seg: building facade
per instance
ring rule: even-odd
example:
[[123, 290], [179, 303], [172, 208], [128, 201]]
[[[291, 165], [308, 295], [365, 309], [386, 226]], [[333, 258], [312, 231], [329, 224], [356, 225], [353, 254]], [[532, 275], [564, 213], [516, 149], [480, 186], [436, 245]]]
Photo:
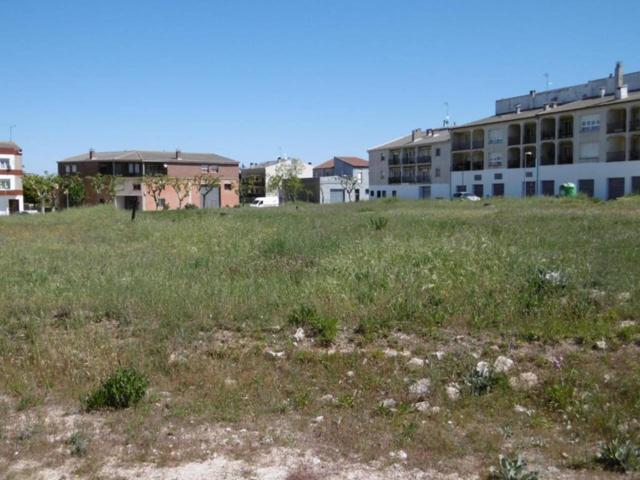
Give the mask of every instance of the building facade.
[[584, 84], [539, 93], [532, 90], [528, 95], [498, 100], [496, 104], [496, 115], [451, 129], [451, 192], [469, 192], [481, 196], [524, 197], [534, 195], [558, 195], [561, 183], [573, 182], [581, 193], [602, 199], [614, 199], [629, 193], [640, 193], [640, 72], [625, 75], [619, 63], [613, 75]]
[[261, 163], [251, 163], [248, 168], [243, 166], [240, 177], [242, 203], [251, 203], [255, 198], [269, 196], [277, 196], [278, 192], [269, 188], [270, 180], [276, 175], [289, 169], [295, 169], [297, 177], [304, 179], [313, 177], [313, 167], [299, 160], [286, 157], [279, 157], [275, 160]]
[[[156, 210], [156, 203], [142, 180], [145, 175], [165, 175], [173, 178], [194, 179], [204, 175], [216, 178], [219, 184], [214, 187], [193, 183], [182, 205], [191, 204], [199, 208], [235, 207], [239, 204], [238, 188], [239, 184], [239, 162], [212, 153], [191, 153], [178, 150], [174, 152], [144, 151], [96, 152], [91, 149], [88, 153], [68, 158], [58, 162], [58, 175], [78, 175], [84, 179], [87, 192], [85, 203], [90, 205], [100, 203], [100, 198], [92, 188], [88, 178], [99, 174], [116, 176], [118, 180], [114, 202], [117, 208], [132, 209], [134, 205], [142, 210]], [[175, 209], [179, 207], [179, 199], [174, 189], [168, 185], [162, 192], [160, 202], [163, 208]]]
[[[343, 157], [336, 157], [313, 168], [313, 178], [305, 180], [305, 187], [311, 194], [309, 200], [317, 203], [326, 204], [364, 201], [369, 199], [369, 165], [366, 160], [356, 157]], [[351, 178], [354, 182], [350, 191], [345, 187]]]
[[24, 210], [23, 191], [23, 176], [22, 149], [16, 144], [12, 142], [0, 142], [0, 215], [6, 215], [18, 213]]
[[448, 128], [442, 129], [414, 130], [408, 135], [368, 150], [369, 156], [369, 195], [371, 199], [395, 197], [405, 199], [450, 198], [450, 136]]

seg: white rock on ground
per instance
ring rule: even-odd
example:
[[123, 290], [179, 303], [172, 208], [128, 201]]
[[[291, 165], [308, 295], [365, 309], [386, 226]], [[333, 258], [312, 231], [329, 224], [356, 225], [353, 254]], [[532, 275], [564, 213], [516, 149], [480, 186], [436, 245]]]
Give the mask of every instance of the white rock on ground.
[[334, 396], [330, 394], [326, 394], [320, 398], [320, 401], [325, 404], [332, 404], [336, 403], [336, 400]]
[[635, 326], [636, 324], [636, 322], [632, 320], [624, 320], [626, 321], [622, 321], [619, 326], [623, 329], [626, 328], [630, 328]]
[[389, 348], [388, 348], [383, 351], [383, 353], [384, 355], [389, 358], [394, 358], [398, 356], [398, 352], [396, 350]]
[[295, 333], [294, 332], [293, 339], [297, 342], [299, 342], [305, 339], [305, 333], [303, 328], [298, 328]]
[[423, 378], [412, 384], [409, 388], [409, 393], [414, 396], [419, 397], [424, 396], [429, 394], [430, 390], [431, 383], [428, 378]]
[[437, 360], [442, 360], [444, 358], [445, 354], [445, 352], [441, 351], [437, 351], [432, 354], [436, 357]]
[[424, 367], [425, 365], [425, 360], [420, 358], [414, 357], [407, 362], [407, 367], [410, 369], [414, 370], [418, 370]]
[[284, 351], [278, 352], [276, 352], [270, 349], [267, 349], [266, 352], [267, 355], [273, 358], [281, 359], [285, 357], [285, 353]]
[[385, 408], [386, 408], [390, 409], [395, 407], [397, 404], [397, 402], [393, 399], [389, 399], [391, 398], [381, 401], [379, 405]]
[[402, 450], [398, 450], [400, 451], [395, 451], [390, 453], [390, 457], [396, 459], [403, 461], [407, 460], [408, 456], [406, 452]]
[[627, 302], [631, 299], [631, 295], [630, 292], [621, 292], [618, 296], [618, 300], [621, 302]]
[[485, 361], [481, 361], [477, 363], [476, 368], [476, 372], [482, 376], [484, 377], [489, 376], [490, 372], [490, 368], [488, 363]]
[[455, 383], [451, 383], [445, 387], [445, 391], [447, 395], [447, 396], [450, 400], [455, 401], [459, 399], [460, 397], [460, 387], [459, 385]]
[[605, 340], [603, 339], [601, 340], [596, 342], [595, 344], [595, 348], [598, 350], [606, 350], [607, 348], [607, 344]]
[[510, 358], [503, 356], [499, 356], [495, 361], [493, 367], [496, 372], [501, 373], [505, 373], [509, 371], [514, 366], [514, 362]]
[[519, 377], [514, 377], [510, 378], [509, 383], [513, 388], [523, 390], [528, 390], [538, 385], [539, 382], [536, 373], [531, 372], [520, 373]]
[[425, 401], [421, 401], [414, 404], [414, 406], [415, 410], [421, 413], [425, 413], [429, 412], [430, 408], [430, 406], [429, 402]]

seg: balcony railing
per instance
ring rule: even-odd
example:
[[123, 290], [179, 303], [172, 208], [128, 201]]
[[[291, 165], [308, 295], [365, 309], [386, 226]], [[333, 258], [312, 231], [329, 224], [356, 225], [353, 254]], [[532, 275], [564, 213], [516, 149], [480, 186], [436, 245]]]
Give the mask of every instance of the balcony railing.
[[637, 120], [632, 120], [630, 124], [630, 131], [640, 131], [640, 119], [635, 119]]
[[579, 163], [592, 163], [599, 162], [599, 157], [597, 156], [580, 156], [579, 161]]
[[518, 145], [521, 143], [520, 138], [519, 136], [510, 136], [508, 139], [508, 145], [510, 146], [514, 145]]
[[470, 149], [470, 142], [468, 141], [457, 141], [453, 143], [452, 148], [453, 151], [466, 150]]
[[611, 152], [607, 152], [607, 162], [614, 162], [625, 161], [626, 155], [624, 151], [615, 151]]
[[473, 143], [473, 148], [476, 149], [480, 149], [484, 148], [484, 140], [474, 140]]
[[489, 144], [492, 145], [497, 144], [501, 144], [503, 143], [503, 139], [501, 138], [492, 138], [494, 139], [489, 139]]
[[573, 129], [568, 129], [561, 128], [559, 131], [558, 138], [561, 139], [572, 138], [573, 136]]
[[392, 157], [390, 158], [389, 159], [389, 165], [399, 165], [400, 163], [400, 158], [398, 157]]
[[624, 122], [620, 121], [616, 122], [611, 122], [607, 124], [607, 132], [608, 134], [615, 133], [622, 133], [626, 131], [625, 124]]
[[431, 175], [427, 173], [419, 173], [416, 177], [417, 184], [418, 183], [431, 183]]
[[640, 160], [640, 150], [631, 150], [630, 153], [629, 160]]
[[422, 156], [418, 156], [417, 159], [417, 163], [420, 164], [426, 164], [431, 163], [432, 159], [431, 155], [424, 155]]
[[398, 184], [402, 182], [402, 178], [399, 176], [390, 176], [389, 179], [389, 184]]
[[415, 157], [406, 155], [402, 157], [402, 164], [414, 164], [415, 162]]
[[415, 183], [415, 178], [417, 178], [413, 175], [403, 175], [402, 178], [402, 183]]
[[580, 132], [583, 133], [589, 133], [598, 132], [600, 129], [600, 125], [592, 125], [590, 126], [584, 126], [580, 128]]
[[541, 165], [554, 165], [555, 163], [555, 158], [552, 156], [545, 156], [543, 155], [541, 159]]
[[543, 131], [541, 135], [541, 139], [544, 140], [550, 140], [555, 139], [555, 132], [548, 132]]
[[503, 168], [503, 162], [501, 161], [492, 161], [488, 162], [488, 168]]

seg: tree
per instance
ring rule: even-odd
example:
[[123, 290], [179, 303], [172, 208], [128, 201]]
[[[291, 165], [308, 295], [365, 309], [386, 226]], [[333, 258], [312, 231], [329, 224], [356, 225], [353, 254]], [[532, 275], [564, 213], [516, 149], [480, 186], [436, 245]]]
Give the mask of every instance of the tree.
[[293, 159], [283, 162], [277, 165], [274, 175], [269, 180], [268, 187], [268, 191], [278, 191], [278, 196], [286, 200], [290, 200], [295, 201], [304, 189], [304, 185], [300, 177], [304, 170], [304, 165], [302, 161], [298, 159]]
[[249, 203], [246, 201], [249, 200], [254, 193], [256, 184], [256, 177], [253, 175], [248, 175], [247, 177], [243, 176], [236, 192], [239, 196], [241, 204]]
[[182, 204], [184, 201], [190, 194], [192, 190], [194, 179], [186, 177], [169, 177], [169, 183], [172, 188], [175, 192], [178, 200], [178, 209], [182, 209]]
[[161, 197], [162, 193], [169, 184], [169, 178], [167, 175], [155, 174], [152, 174], [143, 176], [142, 182], [144, 186], [146, 191], [150, 194], [154, 201], [156, 210], [159, 210], [161, 203], [162, 198]]
[[59, 190], [58, 197], [60, 201], [63, 194], [66, 198], [66, 207], [83, 205], [86, 194], [86, 190], [84, 180], [77, 174], [75, 175], [70, 175], [61, 177], [59, 185]]
[[49, 174], [45, 171], [44, 175], [32, 174], [25, 174], [23, 178], [23, 192], [25, 199], [33, 203], [40, 204], [41, 213], [45, 213], [45, 207], [47, 203], [51, 204], [54, 197], [54, 191], [56, 183], [56, 176]]
[[202, 174], [197, 176], [193, 179], [193, 183], [198, 187], [199, 192], [202, 196], [202, 203], [201, 208], [205, 208], [206, 204], [206, 198], [215, 188], [220, 186], [219, 178], [211, 174], [207, 173]]
[[109, 203], [113, 201], [116, 195], [117, 188], [120, 183], [119, 178], [112, 175], [107, 175], [99, 173], [92, 177], [88, 177], [91, 185], [98, 199], [102, 203]]
[[351, 202], [352, 200], [351, 194], [356, 188], [360, 182], [359, 178], [351, 175], [342, 175], [339, 179], [340, 184], [347, 194], [348, 201]]

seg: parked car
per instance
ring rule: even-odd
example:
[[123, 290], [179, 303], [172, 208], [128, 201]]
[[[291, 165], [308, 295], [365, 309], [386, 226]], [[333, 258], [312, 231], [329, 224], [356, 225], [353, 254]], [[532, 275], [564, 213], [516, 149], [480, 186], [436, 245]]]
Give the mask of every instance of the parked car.
[[250, 205], [250, 207], [258, 208], [279, 207], [279, 198], [274, 196], [268, 197], [257, 197]]
[[453, 199], [457, 199], [473, 201], [479, 201], [482, 199], [481, 198], [471, 193], [465, 192], [457, 192], [453, 194]]

